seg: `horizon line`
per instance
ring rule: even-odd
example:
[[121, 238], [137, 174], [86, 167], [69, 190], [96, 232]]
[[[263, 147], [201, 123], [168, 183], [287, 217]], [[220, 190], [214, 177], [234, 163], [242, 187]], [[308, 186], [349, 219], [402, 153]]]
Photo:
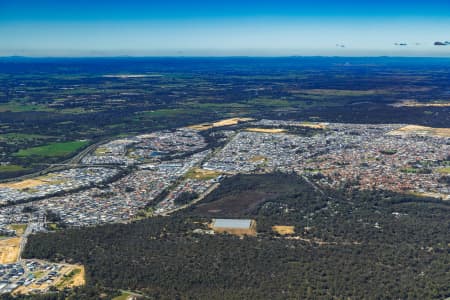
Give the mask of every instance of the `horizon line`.
[[416, 56], [394, 55], [323, 55], [141, 55], [120, 55], [88, 56], [57, 56], [59, 55], [49, 56], [40, 55], [34, 56], [12, 55], [0, 55], [0, 59], [16, 58], [31, 59], [93, 59], [122, 58], [405, 58], [412, 59], [416, 58], [420, 59], [424, 58], [443, 59], [450, 59], [450, 54], [447, 56]]

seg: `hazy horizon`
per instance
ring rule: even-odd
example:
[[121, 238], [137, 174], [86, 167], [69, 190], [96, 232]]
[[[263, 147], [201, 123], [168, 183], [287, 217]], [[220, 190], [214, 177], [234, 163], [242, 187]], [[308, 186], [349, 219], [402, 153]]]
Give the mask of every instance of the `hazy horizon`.
[[450, 57], [450, 45], [434, 46], [435, 42], [450, 41], [450, 2], [441, 0], [419, 1], [357, 1], [343, 0], [338, 3], [328, 0], [317, 1], [313, 4], [306, 1], [280, 1], [266, 0], [245, 2], [233, 0], [222, 3], [201, 0], [193, 1], [126, 1], [91, 1], [83, 0], [66, 3], [54, 0], [0, 2], [0, 56], [61, 57], [142, 56], [357, 56]]

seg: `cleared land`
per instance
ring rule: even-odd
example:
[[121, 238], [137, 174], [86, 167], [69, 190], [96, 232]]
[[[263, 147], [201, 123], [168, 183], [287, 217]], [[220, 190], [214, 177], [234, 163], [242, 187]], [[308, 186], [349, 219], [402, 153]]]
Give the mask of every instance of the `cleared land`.
[[434, 198], [441, 199], [445, 201], [449, 201], [450, 199], [450, 195], [441, 193], [425, 192], [421, 193], [417, 192], [410, 193], [416, 196], [423, 197], [429, 197]]
[[437, 128], [415, 125], [408, 125], [401, 128], [392, 131], [387, 134], [391, 135], [395, 135], [399, 136], [408, 135], [414, 134], [412, 135], [422, 135], [438, 137], [450, 137], [450, 128]]
[[249, 228], [245, 228], [227, 227], [215, 227], [213, 223], [209, 227], [213, 229], [215, 233], [224, 233], [241, 236], [247, 235], [252, 236], [256, 236], [257, 232], [256, 231], [256, 221], [252, 220], [250, 224]]
[[250, 160], [252, 162], [260, 162], [258, 161], [263, 162], [267, 160], [268, 159], [264, 156], [260, 155], [255, 155], [257, 156], [253, 156]]
[[293, 234], [295, 232], [294, 228], [296, 227], [292, 226], [276, 225], [272, 227], [273, 231], [281, 235], [286, 235]]
[[263, 128], [246, 128], [246, 131], [254, 132], [267, 133], [272, 133], [274, 134], [278, 133], [282, 133], [286, 132], [286, 129], [276, 128], [271, 129]]
[[230, 217], [239, 216], [243, 215], [248, 214], [256, 210], [260, 203], [262, 203], [276, 196], [276, 193], [271, 194], [271, 193], [255, 191], [243, 191], [236, 195], [225, 195], [214, 201], [207, 203], [199, 203], [195, 209], [195, 213], [202, 215], [211, 216], [223, 216]]
[[391, 106], [396, 107], [450, 107], [450, 102], [435, 102], [421, 103], [416, 101], [410, 100], [407, 100], [392, 104]]
[[[84, 266], [78, 265], [63, 265], [61, 272], [61, 276], [51, 283], [46, 282], [40, 285], [33, 283], [28, 286], [20, 286], [18, 289], [14, 290], [14, 294], [30, 294], [38, 292], [44, 292], [48, 291], [51, 287], [55, 287], [59, 290], [62, 290], [66, 288], [71, 288], [84, 285], [85, 283], [85, 271]], [[39, 271], [34, 274], [37, 279], [41, 278], [50, 271]]]
[[27, 227], [27, 224], [11, 224], [9, 227], [13, 230], [15, 230], [17, 235], [19, 236], [23, 235]]
[[222, 173], [215, 171], [211, 170], [207, 170], [198, 168], [193, 168], [186, 174], [186, 178], [204, 180], [208, 180], [216, 178], [221, 175], [222, 175]]
[[23, 189], [31, 188], [45, 184], [45, 182], [41, 180], [37, 179], [28, 179], [21, 181], [17, 182], [7, 183], [0, 184], [0, 188], [3, 187], [9, 188], [22, 190]]
[[255, 119], [249, 118], [228, 118], [230, 119], [226, 119], [211, 123], [203, 123], [195, 125], [189, 126], [187, 127], [192, 129], [201, 131], [206, 130], [217, 127], [222, 127], [227, 126], [236, 125], [241, 122], [246, 122], [254, 120]]
[[316, 129], [325, 129], [327, 126], [327, 124], [323, 123], [317, 123], [307, 122], [304, 122], [300, 123], [296, 126], [303, 127], [304, 127]]
[[49, 184], [58, 184], [62, 183], [67, 179], [62, 179], [57, 176], [56, 174], [52, 173], [46, 175], [34, 178], [35, 179], [26, 179], [21, 181], [15, 182], [11, 182], [0, 184], [0, 188], [3, 187], [21, 190], [25, 189], [29, 189], [38, 186]]
[[2, 240], [0, 240], [0, 264], [9, 264], [14, 263], [18, 260], [19, 256], [21, 238], [17, 237], [13, 237], [15, 238], [10, 238]]
[[56, 284], [56, 287], [61, 290], [65, 288], [71, 288], [84, 285], [85, 283], [85, 270], [84, 266], [78, 265], [72, 265], [70, 266], [64, 266], [62, 273], [64, 274], [61, 278]]

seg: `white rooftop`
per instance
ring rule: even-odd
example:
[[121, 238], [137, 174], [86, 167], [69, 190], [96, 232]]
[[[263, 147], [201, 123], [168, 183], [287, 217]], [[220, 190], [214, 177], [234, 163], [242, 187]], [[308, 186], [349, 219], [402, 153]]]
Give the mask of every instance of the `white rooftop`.
[[213, 222], [213, 227], [216, 228], [225, 228], [244, 229], [249, 229], [251, 225], [252, 220], [248, 219], [214, 219]]

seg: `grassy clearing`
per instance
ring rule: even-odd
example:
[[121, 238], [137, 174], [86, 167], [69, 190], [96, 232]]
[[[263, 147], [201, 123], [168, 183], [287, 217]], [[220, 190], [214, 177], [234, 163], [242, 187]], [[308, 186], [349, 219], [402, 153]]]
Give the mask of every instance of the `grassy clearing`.
[[141, 113], [145, 115], [145, 116], [161, 118], [169, 117], [173, 117], [185, 114], [187, 114], [191, 111], [188, 109], [159, 109], [161, 110], [147, 111]]
[[280, 99], [264, 98], [257, 98], [248, 101], [248, 104], [257, 105], [262, 105], [268, 107], [287, 107], [292, 106], [292, 103], [288, 102], [290, 101]]
[[84, 266], [77, 266], [75, 267], [71, 266], [66, 268], [65, 276], [64, 274], [61, 279], [56, 285], [57, 288], [61, 290], [65, 288], [70, 288], [83, 285], [85, 284], [85, 271]]
[[49, 230], [54, 230], [52, 231], [57, 230], [59, 229], [58, 224], [54, 223], [51, 223], [47, 224]]
[[13, 230], [15, 230], [17, 235], [22, 235], [25, 231], [27, 227], [27, 224], [11, 224], [9, 227]]
[[88, 141], [73, 141], [69, 142], [52, 143], [47, 145], [42, 146], [23, 149], [13, 155], [20, 157], [36, 156], [47, 157], [61, 157], [66, 156], [70, 154], [87, 145], [88, 145]]
[[34, 275], [35, 279], [39, 279], [42, 278], [45, 273], [44, 271], [39, 271], [31, 273]]
[[0, 165], [0, 172], [15, 172], [24, 171], [28, 169], [23, 167], [24, 166], [16, 165]]
[[441, 174], [448, 174], [446, 175], [450, 174], [450, 167], [443, 167], [445, 168], [441, 168], [437, 169], [437, 172]]

